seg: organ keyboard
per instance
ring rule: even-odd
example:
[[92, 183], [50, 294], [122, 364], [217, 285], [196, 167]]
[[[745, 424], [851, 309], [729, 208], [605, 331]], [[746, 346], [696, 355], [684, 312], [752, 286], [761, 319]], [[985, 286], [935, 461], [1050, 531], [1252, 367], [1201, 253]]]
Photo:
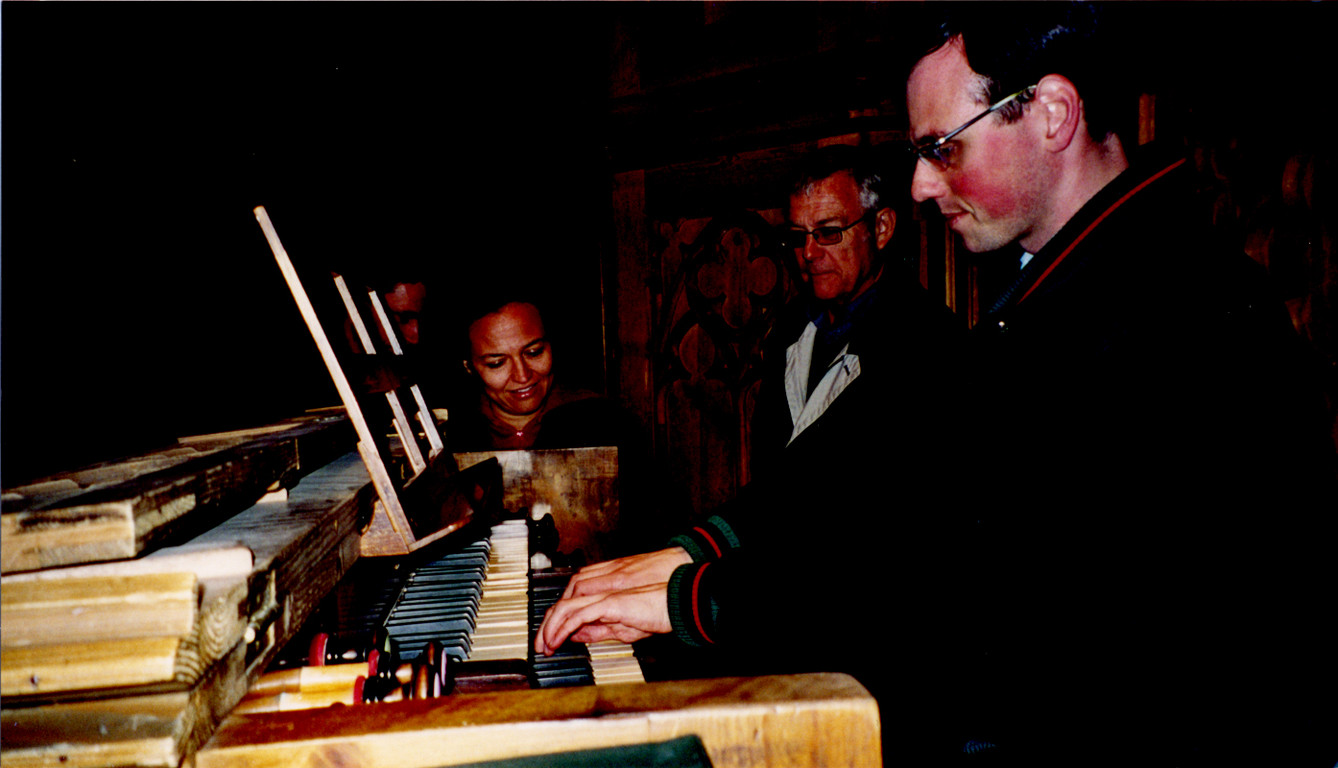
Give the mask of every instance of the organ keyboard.
[[[187, 541], [135, 559], [4, 575], [4, 648], [3, 766], [122, 766], [220, 768], [300, 765], [443, 766], [491, 759], [660, 741], [690, 733], [698, 735], [715, 766], [876, 765], [879, 760], [879, 716], [872, 698], [851, 678], [835, 675], [728, 678], [586, 686], [606, 680], [600, 647], [564, 649], [594, 658], [591, 671], [539, 673], [554, 660], [538, 659], [525, 690], [453, 694], [436, 698], [341, 706], [328, 691], [373, 670], [344, 643], [320, 647], [320, 661], [355, 669], [301, 670], [311, 639], [298, 633], [312, 615], [337, 618], [341, 626], [383, 626], [397, 604], [410, 605], [404, 589], [417, 566], [478, 543], [440, 540], [400, 560], [359, 557], [359, 535], [366, 530], [374, 497], [361, 457], [348, 453], [322, 465], [310, 461], [317, 453], [302, 441], [289, 464], [301, 464], [302, 479], [286, 479], [283, 489]], [[532, 492], [560, 478], [565, 490], [550, 497], [558, 530], [608, 530], [568, 508], [575, 468], [584, 465], [591, 448], [559, 455], [503, 457], [504, 481]], [[534, 571], [529, 580], [531, 623], [561, 591], [569, 572], [559, 568]], [[149, 599], [140, 582], [168, 577], [192, 586], [178, 602]], [[259, 695], [305, 701], [301, 709], [251, 707]], [[507, 508], [535, 507], [534, 498], [516, 499], [516, 487], [507, 487]], [[357, 581], [370, 600], [352, 605], [345, 593]], [[594, 471], [588, 493], [601, 497], [606, 471]], [[241, 445], [218, 458], [230, 466], [252, 449]], [[489, 553], [500, 564], [503, 541], [492, 536]], [[480, 650], [484, 635], [474, 634], [469, 650]], [[304, 655], [294, 661], [284, 647], [300, 647]], [[100, 682], [113, 671], [122, 677], [112, 684]], [[125, 493], [143, 495], [137, 479]], [[208, 467], [191, 465], [191, 475], [205, 474]]]
[[[344, 647], [377, 635], [379, 629], [394, 645], [397, 657], [409, 663], [417, 659], [431, 642], [439, 643], [454, 680], [469, 677], [472, 669], [491, 678], [524, 678], [530, 687], [543, 688], [623, 682], [644, 682], [644, 675], [631, 646], [614, 640], [591, 644], [569, 643], [551, 657], [533, 657], [533, 638], [548, 608], [558, 601], [573, 571], [563, 568], [530, 569], [530, 530], [526, 519], [510, 519], [494, 524], [485, 535], [474, 536], [432, 553], [418, 564], [396, 563], [393, 567], [350, 572], [350, 600], [367, 602], [366, 608], [326, 611], [330, 615], [350, 617], [333, 623], [318, 613], [313, 630], [313, 645], [329, 642]], [[303, 659], [316, 664], [325, 652], [306, 652], [300, 640], [279, 664], [284, 667]], [[390, 571], [410, 571], [375, 583]], [[475, 690], [485, 684], [465, 682]]]

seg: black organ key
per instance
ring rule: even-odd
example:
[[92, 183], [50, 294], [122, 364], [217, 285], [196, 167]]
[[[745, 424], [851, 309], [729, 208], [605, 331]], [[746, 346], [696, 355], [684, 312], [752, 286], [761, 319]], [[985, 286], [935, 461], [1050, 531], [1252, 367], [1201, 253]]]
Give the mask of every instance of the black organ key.
[[[537, 687], [544, 688], [589, 685], [595, 684], [589, 658], [584, 645], [567, 641], [550, 656], [534, 655], [531, 650], [531, 663]], [[549, 569], [532, 572], [530, 583], [531, 594], [530, 607], [530, 636], [532, 641], [540, 626], [546, 613], [561, 597], [574, 571], [567, 569]]]
[[427, 642], [438, 639], [442, 644], [445, 654], [458, 660], [475, 659], [524, 658], [525, 630], [523, 624], [513, 630], [509, 627], [516, 600], [524, 601], [528, 556], [528, 535], [524, 520], [513, 520], [494, 525], [488, 536], [419, 566], [407, 580], [403, 591], [385, 621], [385, 629], [400, 643], [402, 656], [413, 659]]

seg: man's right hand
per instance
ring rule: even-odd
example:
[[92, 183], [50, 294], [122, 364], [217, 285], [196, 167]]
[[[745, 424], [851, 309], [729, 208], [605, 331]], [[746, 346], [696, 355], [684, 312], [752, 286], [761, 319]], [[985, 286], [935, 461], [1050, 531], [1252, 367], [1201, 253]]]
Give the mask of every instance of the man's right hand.
[[586, 596], [633, 589], [649, 585], [667, 583], [670, 576], [677, 567], [692, 562], [691, 556], [681, 547], [672, 547], [654, 552], [630, 556], [594, 564], [583, 568], [571, 578], [563, 595], [563, 600], [575, 596]]

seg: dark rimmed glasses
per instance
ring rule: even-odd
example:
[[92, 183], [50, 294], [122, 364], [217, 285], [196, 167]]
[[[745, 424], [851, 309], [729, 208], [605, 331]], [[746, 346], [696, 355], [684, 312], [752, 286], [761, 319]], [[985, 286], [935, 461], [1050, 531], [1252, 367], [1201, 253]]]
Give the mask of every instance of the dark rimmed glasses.
[[923, 160], [939, 170], [944, 170], [953, 164], [953, 147], [948, 144], [955, 137], [979, 121], [1026, 94], [1034, 91], [1037, 86], [1032, 85], [1003, 98], [991, 105], [987, 109], [948, 133], [934, 140], [918, 144], [911, 143], [906, 149], [919, 160]]
[[782, 248], [800, 249], [805, 247], [807, 239], [811, 235], [818, 245], [827, 246], [837, 245], [841, 243], [845, 232], [872, 218], [873, 212], [867, 212], [852, 223], [843, 227], [832, 225], [816, 227], [812, 230], [792, 229], [779, 229], [779, 243]]

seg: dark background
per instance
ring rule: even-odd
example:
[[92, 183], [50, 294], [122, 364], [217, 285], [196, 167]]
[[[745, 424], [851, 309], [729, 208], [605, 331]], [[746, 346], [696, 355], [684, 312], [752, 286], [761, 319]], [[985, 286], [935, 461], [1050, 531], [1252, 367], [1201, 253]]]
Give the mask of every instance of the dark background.
[[[251, 212], [263, 203], [310, 287], [330, 268], [425, 269], [443, 303], [497, 276], [534, 279], [562, 298], [555, 313], [569, 382], [597, 389], [604, 387], [601, 298], [612, 250], [610, 180], [613, 170], [658, 167], [857, 131], [905, 129], [897, 56], [905, 55], [902, 29], [935, 8], [933, 3], [40, 3], [8, 1], [0, 5], [3, 58], [3, 217], [0, 242], [0, 476], [6, 487], [28, 478], [162, 445], [177, 436], [265, 423], [339, 401]], [[1230, 192], [1275, 211], [1277, 169], [1289, 156], [1317, 156], [1313, 219], [1334, 222], [1332, 110], [1334, 4], [1289, 2], [1117, 3], [1132, 36], [1117, 65], [1158, 94], [1158, 135], [1189, 137], [1209, 184], [1231, 181]], [[1327, 316], [1316, 315], [1308, 337], [1332, 364], [1338, 345]], [[1300, 295], [1320, 284], [1277, 259], [1269, 266]], [[738, 195], [727, 179], [708, 179], [690, 197]], [[1257, 227], [1225, 196], [1220, 219]], [[1329, 228], [1297, 245], [1316, 253]]]
[[600, 120], [606, 98], [607, 30], [598, 6], [310, 3], [57, 4], [4, 2], [3, 478], [7, 482], [149, 448], [176, 436], [259, 424], [339, 401], [251, 211], [263, 203], [312, 293], [330, 284], [322, 269], [353, 264], [393, 272], [401, 263], [451, 278], [433, 284], [457, 292], [495, 274], [534, 277], [567, 295], [577, 326], [593, 329], [574, 344], [573, 355], [598, 355], [599, 253], [609, 198]]

